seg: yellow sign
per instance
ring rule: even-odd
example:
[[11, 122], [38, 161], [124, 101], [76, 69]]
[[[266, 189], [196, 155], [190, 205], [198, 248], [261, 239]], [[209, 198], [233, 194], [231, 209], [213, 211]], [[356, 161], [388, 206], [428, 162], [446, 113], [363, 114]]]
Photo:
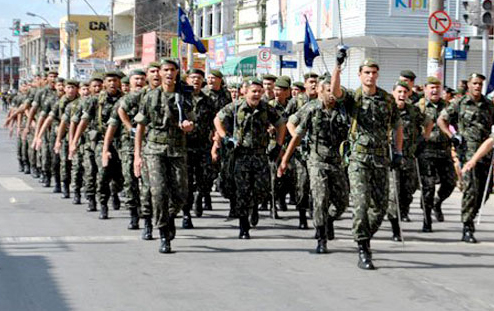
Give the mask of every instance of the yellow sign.
[[74, 24], [76, 31], [71, 31], [71, 49], [74, 49], [76, 39], [78, 44], [80, 40], [91, 38], [93, 39], [92, 45], [93, 51], [99, 50], [100, 48], [108, 46], [109, 20], [108, 16], [82, 15], [70, 15], [69, 25], [66, 16], [62, 17], [60, 20], [60, 32], [61, 48], [67, 40], [67, 33], [66, 29], [67, 23], [69, 27]]
[[94, 53], [93, 46], [93, 38], [85, 38], [87, 39], [78, 40], [78, 57], [81, 58], [85, 58], [89, 56]]

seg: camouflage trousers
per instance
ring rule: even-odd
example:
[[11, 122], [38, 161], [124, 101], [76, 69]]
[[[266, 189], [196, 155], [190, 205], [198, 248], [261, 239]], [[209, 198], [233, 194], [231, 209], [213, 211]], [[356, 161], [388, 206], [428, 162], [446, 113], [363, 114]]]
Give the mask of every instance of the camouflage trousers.
[[83, 162], [84, 164], [84, 147], [83, 145], [79, 145], [76, 150], [75, 154], [72, 159], [72, 168], [71, 175], [72, 179], [71, 182], [73, 186], [73, 188], [76, 193], [80, 193], [83, 185], [83, 181], [84, 171], [85, 173]]
[[234, 173], [235, 159], [233, 150], [227, 150], [224, 146], [220, 151], [220, 163], [219, 180], [219, 184], [218, 182], [220, 192], [222, 196], [228, 199], [235, 199], [235, 186]]
[[440, 187], [437, 192], [437, 196], [441, 203], [451, 195], [456, 185], [455, 176], [455, 172], [451, 156], [442, 158], [423, 157], [419, 157], [419, 164], [422, 187], [422, 194], [426, 213], [430, 213], [434, 206], [435, 187], [436, 183], [436, 177], [439, 177]]
[[124, 180], [123, 189], [126, 195], [124, 204], [126, 208], [127, 208], [137, 215], [140, 205], [139, 181], [134, 172], [134, 149], [131, 147], [124, 147], [120, 149], [120, 153], [122, 164], [122, 171]]
[[338, 218], [346, 209], [349, 204], [349, 187], [346, 180], [345, 171], [340, 162], [333, 163], [329, 163], [309, 160], [308, 164], [308, 168], [310, 179], [310, 188], [313, 196], [314, 214], [313, 219], [315, 227], [325, 226], [329, 218], [333, 220]]
[[244, 217], [249, 216], [253, 209], [263, 202], [269, 196], [270, 182], [270, 173], [267, 155], [263, 154], [242, 154], [236, 156], [234, 170], [234, 175], [236, 194], [236, 207], [239, 213], [239, 217]]
[[151, 199], [151, 194], [148, 167], [146, 163], [146, 157], [142, 157], [142, 162], [140, 182], [140, 194], [141, 212], [141, 216], [144, 218], [153, 217], [153, 209]]
[[[413, 200], [413, 195], [417, 189], [418, 185], [417, 168], [416, 170], [415, 158], [404, 158], [402, 167], [396, 170], [391, 170], [389, 174], [389, 183], [390, 187], [389, 194], [389, 201], [387, 213], [388, 219], [397, 219], [398, 215], [398, 207], [401, 214], [400, 216], [408, 215], [411, 204]], [[396, 199], [396, 193], [395, 189], [399, 190], [398, 191], [399, 208]], [[393, 184], [394, 181], [396, 184], [396, 188]]]
[[214, 180], [217, 176], [218, 170], [213, 162], [212, 164], [211, 154], [209, 150], [189, 149], [187, 153], [187, 158], [188, 190], [187, 203], [184, 207], [184, 212], [190, 212], [194, 199], [194, 193], [196, 191], [202, 195], [210, 194]]
[[69, 146], [67, 137], [64, 137], [61, 142], [60, 157], [60, 172], [61, 180], [64, 184], [69, 185], [70, 185], [71, 177], [71, 167], [72, 163], [69, 159]]
[[28, 149], [29, 161], [31, 165], [31, 167], [35, 168], [39, 166], [38, 165], [37, 158], [38, 160], [37, 152], [35, 149], [31, 147], [33, 142], [34, 136], [34, 132], [33, 134], [31, 130], [27, 136], [26, 143], [27, 141]]
[[61, 165], [60, 154], [58, 154], [54, 153], [54, 147], [56, 140], [57, 132], [57, 128], [52, 126], [52, 130], [50, 134], [49, 143], [51, 154], [52, 152], [51, 170], [55, 180], [56, 185], [60, 184], [61, 177], [60, 176]]
[[42, 171], [45, 175], [47, 178], [51, 178], [52, 174], [52, 167], [53, 147], [54, 145], [52, 144], [50, 139], [51, 135], [50, 136], [51, 131], [45, 131], [43, 134], [42, 141], [41, 152], [41, 161], [42, 165], [41, 167]]
[[187, 161], [186, 157], [171, 157], [167, 156], [163, 153], [150, 153], [144, 152], [145, 161], [144, 163], [147, 167], [151, 197], [151, 204], [153, 208], [156, 219], [156, 225], [159, 229], [169, 227], [170, 217], [175, 217], [182, 209], [186, 202], [188, 188], [187, 173]]
[[301, 155], [297, 153], [292, 157], [295, 171], [294, 177], [295, 181], [296, 192], [296, 208], [299, 210], [308, 210], [309, 208], [310, 184], [310, 180], [307, 167], [307, 164], [305, 160], [303, 160]]
[[[483, 161], [479, 161], [475, 167], [475, 168], [463, 175], [464, 186], [462, 199], [461, 212], [461, 221], [464, 223], [469, 223], [473, 222], [481, 206], [489, 170], [489, 162]], [[491, 177], [488, 189], [486, 199], [488, 199], [493, 185], [493, 181]]]
[[28, 164], [27, 146], [27, 142], [22, 140], [21, 136], [20, 134], [17, 138], [17, 149], [16, 147], [17, 155], [17, 159], [19, 163], [19, 165], [23, 165]]
[[110, 145], [109, 151], [111, 154], [111, 158], [109, 159], [108, 166], [103, 167], [102, 162], [103, 140], [97, 142], [95, 150], [95, 158], [97, 167], [96, 186], [96, 193], [98, 197], [98, 200], [101, 205], [107, 205], [109, 199], [111, 194], [115, 195], [123, 189], [123, 179], [121, 162], [116, 150], [113, 145]]
[[90, 141], [87, 139], [83, 146], [84, 152], [84, 159], [83, 163], [84, 169], [83, 181], [85, 192], [86, 197], [91, 196], [96, 196], [96, 177], [98, 169], [96, 164], [95, 153]]
[[376, 165], [369, 163], [365, 163], [355, 160], [350, 160], [348, 171], [350, 183], [350, 192], [352, 201], [354, 206], [353, 217], [353, 232], [354, 240], [358, 241], [370, 239], [378, 231], [388, 207], [389, 182], [388, 177], [388, 169], [387, 165]]

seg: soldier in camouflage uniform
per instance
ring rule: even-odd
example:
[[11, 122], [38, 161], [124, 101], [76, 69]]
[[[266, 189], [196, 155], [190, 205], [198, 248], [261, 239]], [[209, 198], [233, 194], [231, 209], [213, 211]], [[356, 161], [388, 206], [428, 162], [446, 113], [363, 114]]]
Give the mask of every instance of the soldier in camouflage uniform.
[[292, 85], [291, 92], [292, 98], [299, 96], [297, 95], [305, 92], [305, 87], [303, 82], [294, 82]]
[[[73, 157], [77, 149], [77, 144], [82, 134], [87, 128], [89, 136], [95, 155], [98, 173], [97, 174], [96, 191], [101, 208], [99, 218], [102, 219], [108, 219], [108, 202], [111, 196], [117, 196], [121, 189], [123, 182], [120, 159], [114, 146], [110, 146], [111, 157], [107, 167], [103, 167], [102, 162], [103, 140], [107, 127], [107, 123], [114, 109], [116, 109], [115, 104], [122, 95], [119, 86], [120, 76], [114, 72], [107, 72], [105, 75], [104, 84], [105, 90], [101, 92], [98, 97], [92, 97], [87, 107], [83, 109], [81, 120], [78, 126], [70, 147], [70, 156]], [[113, 193], [111, 193], [110, 182], [114, 182], [117, 188]]]
[[[442, 110], [446, 108], [449, 104], [441, 99], [441, 83], [436, 77], [428, 77], [425, 86], [425, 97], [420, 100], [416, 105], [434, 124], [430, 137], [419, 149], [419, 168], [422, 186], [423, 194], [424, 223], [422, 232], [432, 232], [432, 226], [431, 211], [434, 210], [436, 218], [439, 222], [445, 221], [441, 207], [442, 202], [448, 198], [454, 190], [455, 184], [455, 173], [453, 163], [451, 156], [451, 142], [447, 135], [441, 132], [436, 122]], [[441, 185], [437, 193], [437, 197], [434, 199], [436, 180], [438, 175]]]
[[160, 69], [160, 73], [162, 80], [161, 86], [150, 91], [146, 94], [140, 107], [139, 112], [134, 119], [137, 124], [135, 143], [134, 170], [136, 176], [140, 176], [142, 163], [141, 153], [143, 136], [146, 132], [146, 146], [143, 153], [149, 176], [152, 206], [155, 210], [156, 222], [160, 232], [161, 243], [159, 253], [171, 253], [171, 241], [175, 236], [175, 225], [174, 220], [177, 214], [185, 206], [188, 191], [187, 170], [187, 164], [186, 133], [192, 131], [194, 127], [194, 117], [191, 104], [191, 94], [186, 92], [179, 85], [179, 66], [173, 59], [163, 59]]
[[289, 167], [289, 160], [302, 138], [307, 135], [308, 145], [310, 151], [307, 162], [310, 179], [310, 187], [314, 200], [314, 224], [318, 241], [316, 253], [327, 253], [327, 240], [334, 240], [334, 228], [333, 223], [345, 210], [349, 203], [349, 188], [339, 152], [340, 145], [346, 138], [348, 131], [348, 117], [345, 109], [341, 103], [337, 103], [331, 92], [331, 78], [327, 76], [320, 83], [318, 98], [310, 102], [310, 107], [304, 110], [299, 124], [285, 154], [279, 168], [279, 176]]
[[[209, 97], [210, 101], [214, 106], [214, 112], [217, 112], [228, 104], [232, 102], [231, 96], [229, 92], [223, 88], [223, 74], [218, 70], [211, 70], [207, 78], [207, 86], [203, 90], [205, 95]], [[214, 165], [212, 164], [206, 173], [209, 179], [208, 184], [212, 185], [214, 181], [217, 177], [220, 169], [218, 164]], [[204, 210], [210, 210], [212, 209], [210, 192], [208, 192], [203, 194], [204, 206]], [[197, 207], [198, 199], [195, 202], [195, 210]]]
[[275, 75], [270, 74], [266, 74], [262, 76], [262, 80], [264, 92], [262, 99], [263, 101], [268, 102], [275, 99], [274, 89], [277, 78]]
[[137, 178], [134, 173], [134, 138], [137, 125], [133, 118], [137, 115], [141, 98], [141, 90], [145, 83], [146, 75], [144, 71], [136, 69], [131, 71], [129, 75], [130, 91], [121, 98], [117, 103], [117, 109], [113, 110], [105, 136], [102, 155], [103, 155], [102, 166], [107, 167], [111, 156], [110, 147], [116, 134], [119, 135], [121, 144], [120, 151], [120, 155], [122, 162], [122, 169], [124, 180], [125, 202], [125, 206], [130, 212], [131, 219], [127, 229], [131, 230], [135, 230], [139, 229], [139, 214], [140, 210], [139, 183]]
[[[437, 122], [442, 131], [450, 138], [455, 146], [461, 150], [463, 163], [470, 160], [483, 141], [487, 139], [491, 133], [491, 128], [494, 124], [494, 107], [491, 101], [490, 101], [482, 95], [482, 89], [485, 78], [482, 74], [474, 73], [469, 76], [468, 83], [468, 94], [456, 100], [448, 107], [442, 111]], [[469, 243], [476, 243], [474, 221], [482, 202], [483, 193], [485, 188], [492, 156], [490, 154], [476, 161], [476, 167], [468, 170], [463, 177], [465, 185], [462, 199], [461, 220], [463, 224], [463, 232], [462, 241]], [[449, 123], [458, 128], [458, 133], [454, 135], [449, 131]], [[488, 189], [492, 189], [492, 177], [488, 186]]]
[[[403, 161], [401, 166], [390, 172], [390, 184], [389, 203], [387, 216], [391, 224], [394, 242], [402, 240], [399, 224], [398, 211], [400, 211], [401, 220], [409, 222], [410, 220], [408, 215], [410, 206], [413, 200], [413, 196], [418, 186], [418, 180], [415, 153], [419, 142], [424, 140], [423, 132], [427, 133], [431, 130], [433, 125], [431, 121], [426, 121], [425, 117], [416, 106], [409, 101], [410, 88], [409, 84], [403, 81], [398, 81], [393, 87], [393, 94], [403, 125]], [[398, 194], [398, 203], [395, 199]], [[395, 188], [399, 191], [396, 195]], [[393, 146], [397, 142], [393, 140]], [[396, 188], [392, 183], [396, 183]]]
[[[240, 101], [237, 107], [232, 103], [223, 108], [217, 115], [214, 122], [216, 129], [224, 144], [235, 148], [234, 155], [235, 159], [234, 170], [234, 176], [236, 191], [236, 205], [239, 215], [240, 232], [239, 239], [250, 239], [249, 231], [250, 226], [248, 217], [265, 199], [269, 185], [269, 179], [268, 156], [266, 152], [269, 140], [269, 135], [267, 131], [270, 125], [275, 126], [277, 134], [276, 141], [277, 145], [269, 152], [269, 158], [274, 161], [279, 157], [285, 134], [285, 120], [276, 109], [261, 100], [262, 92], [262, 82], [254, 78], [247, 83], [249, 84], [245, 98]], [[236, 132], [227, 134], [226, 128], [235, 128]]]
[[[212, 139], [214, 128], [213, 121], [216, 114], [214, 103], [211, 102], [209, 97], [201, 90], [205, 75], [203, 71], [199, 69], [192, 69], [189, 73], [187, 80], [194, 90], [192, 94], [192, 108], [197, 121], [194, 126], [194, 130], [187, 134], [188, 188], [188, 192], [187, 203], [184, 207], [183, 211], [184, 215], [183, 220], [182, 227], [188, 229], [193, 228], [190, 211], [194, 202], [195, 212], [198, 217], [202, 217], [202, 198], [209, 196], [212, 187], [212, 183], [216, 175], [214, 177], [207, 175], [213, 172], [217, 172], [216, 164], [213, 164], [210, 151], [212, 146]], [[194, 191], [196, 193], [194, 198]]]
[[96, 184], [97, 168], [94, 151], [93, 147], [86, 131], [80, 138], [78, 142], [74, 142], [74, 136], [77, 128], [82, 116], [82, 111], [89, 109], [89, 105], [93, 103], [93, 97], [97, 97], [102, 89], [103, 85], [103, 77], [99, 74], [95, 73], [89, 81], [90, 89], [90, 95], [86, 97], [82, 97], [76, 110], [74, 111], [70, 120], [69, 133], [71, 144], [75, 144], [76, 148], [76, 153], [72, 158], [80, 159], [82, 153], [83, 157], [83, 161], [82, 164], [84, 169], [83, 178], [83, 183], [85, 191], [85, 195], [88, 202], [87, 212], [96, 211]]
[[413, 104], [417, 103], [423, 96], [423, 94], [419, 94], [414, 91], [413, 90], [415, 83], [416, 76], [413, 71], [409, 70], [401, 70], [399, 80], [405, 82], [408, 86], [410, 90], [408, 100]]
[[[354, 239], [358, 242], [359, 255], [358, 268], [370, 270], [374, 269], [370, 247], [370, 240], [377, 231], [381, 224], [388, 207], [388, 195], [389, 191], [388, 172], [391, 159], [391, 167], [399, 166], [402, 158], [403, 129], [398, 109], [394, 103], [392, 96], [377, 86], [379, 66], [373, 59], [367, 59], [359, 66], [359, 77], [362, 86], [355, 91], [343, 91], [340, 85], [341, 66], [335, 66], [332, 83], [334, 96], [343, 101], [346, 110], [352, 119], [349, 137], [351, 148], [348, 171], [349, 175], [352, 201], [354, 205], [353, 230]], [[390, 156], [388, 141], [392, 130], [395, 130], [396, 142], [392, 160]]]
[[17, 151], [17, 157], [19, 165], [19, 172], [23, 172], [28, 170], [29, 166], [29, 160], [26, 151], [27, 151], [26, 142], [22, 140], [21, 134], [24, 129], [26, 125], [26, 121], [22, 114], [16, 114], [16, 118], [10, 118], [10, 116], [14, 115], [17, 109], [19, 109], [26, 97], [28, 91], [28, 87], [26, 83], [21, 83], [19, 88], [19, 92], [14, 96], [11, 102], [11, 106], [9, 116], [5, 122], [5, 126], [7, 126], [13, 131], [15, 125], [16, 127]]

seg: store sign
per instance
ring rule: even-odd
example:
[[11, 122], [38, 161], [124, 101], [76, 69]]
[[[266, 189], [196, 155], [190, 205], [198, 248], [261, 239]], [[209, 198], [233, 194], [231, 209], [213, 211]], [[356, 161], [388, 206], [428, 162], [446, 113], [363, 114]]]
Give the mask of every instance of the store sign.
[[143, 34], [142, 39], [142, 58], [141, 62], [143, 66], [147, 66], [150, 62], [156, 61], [156, 44], [157, 38], [156, 33], [155, 31]]
[[420, 16], [429, 16], [429, 2], [432, 0], [390, 0], [390, 16], [403, 16], [407, 17]]
[[93, 38], [88, 38], [84, 39], [78, 40], [78, 56], [81, 58], [85, 58], [93, 54]]

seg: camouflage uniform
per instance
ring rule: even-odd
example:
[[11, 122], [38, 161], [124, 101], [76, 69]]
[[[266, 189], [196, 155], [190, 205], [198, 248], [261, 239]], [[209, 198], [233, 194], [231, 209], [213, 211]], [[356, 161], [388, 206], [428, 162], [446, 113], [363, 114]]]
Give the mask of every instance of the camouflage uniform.
[[[80, 199], [81, 189], [83, 185], [83, 178], [84, 172], [83, 161], [84, 155], [82, 151], [79, 144], [75, 153], [71, 161], [71, 183], [73, 186], [75, 197]], [[69, 132], [70, 124], [72, 118], [80, 107], [82, 99], [78, 97], [78, 100], [72, 102], [65, 107], [64, 112], [61, 118], [65, 123], [68, 126], [67, 133]], [[75, 203], [79, 204], [76, 200]], [[83, 140], [83, 137], [80, 138]]]
[[377, 231], [381, 224], [388, 207], [388, 195], [389, 191], [388, 172], [390, 160], [389, 156], [388, 137], [390, 130], [401, 124], [399, 113], [391, 95], [378, 87], [374, 95], [365, 95], [360, 87], [355, 91], [345, 91], [344, 102], [347, 113], [353, 117], [349, 137], [351, 148], [348, 171], [349, 175], [351, 196], [354, 207], [353, 228], [354, 239], [358, 242], [369, 241]]
[[[26, 139], [28, 147], [29, 160], [31, 168], [33, 172], [33, 178], [34, 176], [35, 178], [38, 173], [38, 161], [37, 163], [38, 156], [36, 150], [33, 148], [31, 148], [34, 137], [34, 133], [32, 129], [30, 129], [29, 134], [28, 134]], [[26, 104], [27, 111], [30, 112], [29, 111], [33, 104], [33, 102], [40, 88], [38, 88], [32, 87], [29, 91], [29, 92], [24, 103]], [[31, 124], [27, 124], [28, 127], [31, 128]]]
[[[29, 166], [29, 161], [27, 153], [27, 142], [22, 140], [22, 132], [26, 125], [26, 120], [24, 114], [22, 114], [21, 117], [20, 131], [17, 138], [17, 157], [20, 167], [27, 171], [27, 167]], [[12, 100], [12, 107], [19, 108], [22, 103], [26, 97], [26, 94], [18, 93]]]
[[[236, 193], [236, 206], [241, 221], [247, 217], [260, 204], [266, 199], [267, 194], [266, 189], [270, 189], [268, 158], [266, 152], [269, 141], [269, 135], [267, 131], [270, 124], [276, 127], [284, 123], [286, 121], [275, 108], [262, 101], [254, 108], [250, 107], [244, 99], [239, 101], [235, 116], [235, 105], [232, 103], [221, 109], [217, 116], [222, 123], [225, 124], [225, 128], [235, 128], [236, 132], [231, 134], [237, 141], [237, 146], [234, 152], [235, 161], [234, 166], [234, 177]], [[236, 122], [235, 127], [232, 125], [227, 125], [228, 122]]]
[[139, 112], [134, 119], [136, 123], [147, 126], [146, 145], [143, 151], [144, 161], [149, 177], [149, 183], [151, 194], [151, 202], [155, 212], [157, 226], [163, 233], [163, 237], [170, 238], [173, 234], [174, 218], [186, 203], [187, 193], [187, 162], [186, 135], [179, 127], [179, 110], [176, 103], [177, 97], [183, 97], [182, 107], [184, 115], [190, 120], [195, 121], [191, 109], [191, 101], [190, 94], [182, 93], [166, 93], [161, 86], [148, 92], [140, 105]]
[[[402, 165], [395, 169], [396, 182], [397, 186], [401, 218], [408, 215], [410, 206], [413, 200], [413, 196], [418, 186], [418, 180], [415, 153], [418, 145], [418, 141], [422, 133], [422, 128], [425, 124], [425, 118], [418, 108], [408, 101], [403, 109], [398, 108], [403, 125], [403, 150], [402, 148], [403, 158]], [[398, 208], [396, 200], [395, 187], [391, 184], [395, 178], [390, 175], [390, 185], [389, 204], [387, 213], [388, 219], [397, 219], [398, 215]], [[392, 170], [390, 174], [394, 172]]]
[[110, 183], [113, 181], [116, 188], [114, 191], [120, 192], [123, 179], [120, 159], [114, 145], [111, 145], [109, 151], [111, 155], [107, 168], [102, 166], [102, 158], [103, 140], [107, 127], [107, 123], [110, 118], [112, 111], [116, 108], [115, 104], [122, 95], [119, 90], [116, 95], [111, 95], [104, 90], [96, 97], [92, 97], [88, 107], [83, 110], [81, 120], [88, 120], [88, 135], [95, 154], [95, 158], [97, 166], [97, 171], [96, 190], [101, 208], [101, 213], [100, 218], [107, 218], [107, 204], [111, 194]]
[[[426, 118], [430, 119], [434, 124], [430, 137], [424, 145], [423, 150], [419, 151], [419, 166], [423, 195], [425, 217], [424, 222], [424, 229], [430, 230], [431, 221], [431, 211], [434, 209], [438, 214], [440, 211], [440, 204], [451, 195], [456, 185], [455, 178], [455, 173], [451, 153], [450, 140], [440, 129], [436, 123], [441, 111], [447, 107], [447, 103], [441, 99], [436, 104], [423, 98], [415, 105], [424, 113]], [[441, 185], [437, 193], [438, 198], [434, 199], [436, 179], [438, 175]]]
[[[43, 134], [42, 138], [41, 155], [41, 164], [42, 171], [44, 175], [48, 185], [52, 175], [52, 166], [53, 144], [51, 144], [50, 136], [51, 130], [46, 130]], [[46, 86], [43, 91], [36, 100], [36, 107], [38, 115], [38, 118], [46, 118], [50, 112], [52, 103], [58, 99], [56, 90]]]
[[[340, 144], [346, 139], [348, 131], [348, 117], [345, 109], [340, 103], [336, 103], [336, 107], [329, 108], [325, 107], [321, 101], [317, 99], [312, 101], [301, 117], [300, 123], [295, 132], [302, 137], [307, 134], [309, 151], [307, 164], [310, 178], [310, 188], [312, 193], [314, 206], [314, 227], [321, 228], [325, 231], [328, 223], [341, 216], [349, 204], [349, 187], [346, 179], [339, 152]], [[322, 232], [324, 237], [326, 232]]]
[[[491, 101], [486, 98], [482, 95], [481, 99], [477, 102], [468, 94], [455, 101], [448, 107], [442, 111], [440, 116], [451, 124], [457, 127], [459, 133], [466, 142], [461, 150], [463, 163], [470, 160], [476, 151], [480, 146], [489, 136], [491, 132], [491, 127], [494, 123], [494, 107]], [[489, 153], [478, 162], [474, 169], [464, 174], [463, 178], [465, 185], [463, 192], [461, 215], [461, 220], [464, 224], [471, 225], [473, 230], [473, 222], [482, 203], [482, 199], [486, 181], [487, 180], [492, 153]], [[492, 184], [490, 184], [488, 189], [492, 189]], [[490, 191], [487, 191], [487, 199], [488, 197]]]

